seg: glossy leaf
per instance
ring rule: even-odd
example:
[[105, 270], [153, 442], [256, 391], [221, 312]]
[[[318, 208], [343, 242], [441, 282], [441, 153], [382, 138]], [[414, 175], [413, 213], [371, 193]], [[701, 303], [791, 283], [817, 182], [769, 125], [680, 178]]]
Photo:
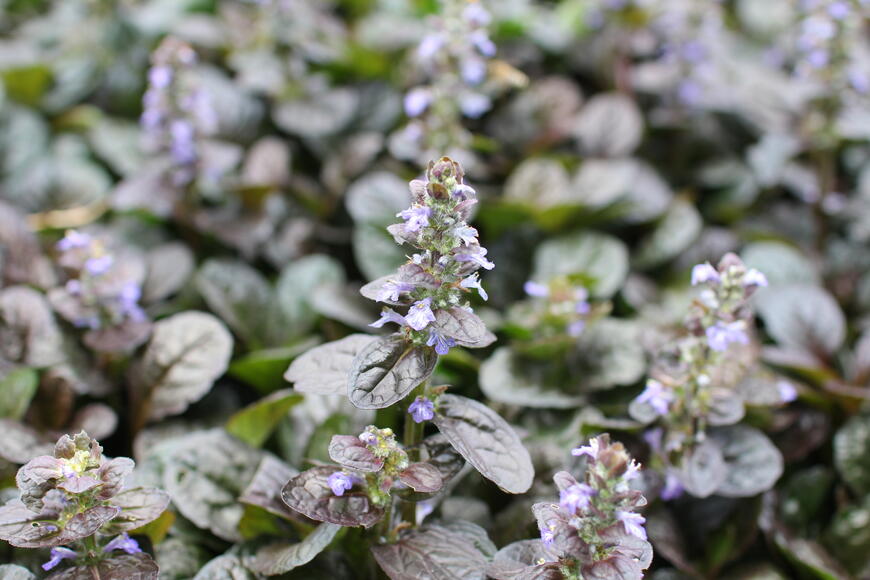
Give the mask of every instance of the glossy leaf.
[[329, 545], [341, 529], [339, 525], [331, 523], [322, 523], [300, 542], [295, 544], [274, 543], [259, 549], [251, 560], [247, 561], [247, 565], [254, 571], [270, 576], [285, 573], [308, 563]]
[[443, 484], [439, 470], [434, 466], [427, 463], [413, 463], [399, 473], [399, 478], [401, 482], [407, 485], [417, 492], [428, 493], [433, 493], [439, 491]]
[[355, 358], [359, 352], [377, 340], [375, 336], [360, 334], [353, 334], [345, 338], [315, 347], [294, 360], [284, 374], [285, 379], [294, 384], [294, 389], [299, 392], [327, 395], [347, 395], [349, 375]]
[[469, 580], [484, 580], [486, 576], [486, 558], [460, 535], [440, 526], [433, 526], [412, 531], [406, 534], [397, 543], [372, 546], [372, 552], [378, 564], [391, 580], [405, 580], [411, 578], [423, 580], [446, 580], [452, 578], [461, 578]]
[[725, 478], [716, 490], [716, 494], [728, 497], [747, 497], [759, 494], [773, 487], [783, 472], [783, 459], [781, 453], [763, 433], [751, 427], [743, 425], [735, 425], [710, 431], [711, 438], [719, 447], [727, 467]]
[[107, 580], [114, 579], [147, 580], [156, 580], [160, 577], [158, 565], [147, 553], [127, 554], [120, 553], [93, 565], [85, 566], [78, 566], [58, 571], [48, 577], [51, 580]]
[[455, 307], [447, 309], [438, 309], [435, 314], [436, 318], [435, 325], [438, 329], [439, 334], [453, 338], [458, 345], [474, 348], [481, 348], [491, 345], [495, 340], [495, 336], [486, 329], [486, 325], [478, 316], [459, 307]]
[[349, 374], [348, 397], [355, 406], [362, 409], [377, 409], [387, 407], [399, 401], [430, 376], [433, 371], [438, 358], [433, 349], [428, 347], [416, 347], [406, 342], [401, 335], [392, 335], [380, 338], [366, 346], [355, 357]]
[[327, 482], [328, 476], [340, 470], [339, 468], [323, 466], [310, 469], [291, 479], [282, 489], [282, 499], [291, 508], [314, 520], [350, 527], [357, 526], [370, 527], [379, 521], [384, 515], [383, 509], [373, 504], [363, 492], [351, 490], [340, 496], [335, 495]]
[[280, 420], [286, 417], [290, 408], [302, 401], [302, 396], [295, 393], [290, 389], [285, 389], [274, 393], [242, 409], [231, 416], [226, 425], [227, 432], [235, 436], [253, 447], [261, 447], [271, 434]]
[[251, 481], [240, 496], [238, 501], [262, 508], [271, 513], [285, 519], [298, 519], [299, 513], [290, 509], [281, 499], [281, 490], [288, 481], [299, 474], [299, 472], [281, 461], [268, 455], [263, 458]]
[[384, 464], [384, 460], [376, 456], [358, 437], [343, 435], [334, 435], [329, 443], [328, 452], [331, 459], [342, 466], [366, 472], [376, 472], [381, 470]]
[[508, 493], [525, 493], [531, 486], [534, 475], [534, 469], [529, 455], [513, 428], [491, 409], [476, 401], [459, 396], [446, 394], [438, 398], [435, 418], [432, 420], [454, 447], [483, 475]]

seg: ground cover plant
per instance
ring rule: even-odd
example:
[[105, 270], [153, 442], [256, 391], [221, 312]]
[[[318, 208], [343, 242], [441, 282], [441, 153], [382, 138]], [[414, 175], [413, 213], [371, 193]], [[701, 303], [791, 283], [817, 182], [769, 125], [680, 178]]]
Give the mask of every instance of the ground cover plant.
[[870, 2], [853, 0], [0, 0], [0, 579], [464, 579], [527, 580], [870, 579], [870, 164]]

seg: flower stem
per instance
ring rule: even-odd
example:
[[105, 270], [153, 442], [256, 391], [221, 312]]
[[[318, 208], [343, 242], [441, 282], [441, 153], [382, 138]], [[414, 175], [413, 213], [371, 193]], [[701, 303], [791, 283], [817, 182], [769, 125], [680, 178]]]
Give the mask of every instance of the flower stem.
[[[420, 460], [420, 451], [418, 445], [422, 441], [424, 430], [424, 423], [418, 423], [414, 421], [411, 414], [406, 412], [404, 418], [404, 436], [403, 444], [408, 454], [409, 459], [412, 463]], [[416, 502], [403, 501], [401, 507], [402, 519], [413, 526], [416, 526]], [[409, 406], [418, 396], [425, 394], [428, 387], [428, 379], [413, 390], [407, 398]]]

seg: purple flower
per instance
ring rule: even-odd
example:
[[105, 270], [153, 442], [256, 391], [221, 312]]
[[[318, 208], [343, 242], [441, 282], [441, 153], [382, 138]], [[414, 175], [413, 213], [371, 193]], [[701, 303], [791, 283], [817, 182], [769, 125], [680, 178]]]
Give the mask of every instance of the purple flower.
[[745, 331], [745, 323], [742, 321], [738, 321], [727, 323], [718, 320], [714, 325], [707, 328], [706, 333], [709, 347], [715, 351], [722, 352], [726, 350], [731, 343], [749, 344], [749, 338]]
[[666, 389], [662, 383], [654, 379], [649, 379], [646, 384], [645, 390], [636, 398], [636, 402], [649, 404], [659, 415], [666, 415], [668, 411], [669, 405], [673, 398], [672, 393]]
[[583, 446], [573, 449], [571, 453], [574, 456], [581, 456], [585, 455], [593, 460], [597, 460], [600, 449], [600, 445], [598, 439], [594, 438], [589, 441], [589, 446]]
[[460, 73], [463, 79], [468, 85], [475, 86], [480, 84], [485, 79], [487, 70], [487, 64], [482, 58], [476, 57], [470, 57], [464, 59], [460, 64]]
[[375, 328], [380, 328], [389, 322], [393, 322], [403, 326], [407, 324], [406, 318], [402, 316], [390, 308], [386, 308], [382, 311], [380, 319], [368, 325]]
[[761, 272], [755, 269], [750, 269], [745, 273], [743, 280], [743, 286], [747, 287], [749, 286], [764, 287], [768, 287], [768, 281], [765, 275]]
[[471, 246], [467, 252], [454, 255], [457, 262], [472, 262], [487, 270], [492, 270], [495, 265], [490, 261], [486, 259], [487, 249], [479, 246]]
[[388, 301], [397, 302], [399, 299], [399, 293], [410, 292], [416, 287], [410, 283], [393, 280], [389, 280], [381, 286], [377, 296], [377, 300], [383, 302]]
[[597, 493], [595, 489], [586, 484], [576, 484], [560, 491], [560, 498], [559, 505], [571, 514], [576, 514], [579, 509], [585, 510], [589, 505], [590, 499]]
[[578, 337], [582, 334], [585, 329], [585, 320], [578, 320], [570, 323], [566, 328], [568, 334], [573, 337]]
[[88, 273], [93, 276], [99, 276], [107, 272], [112, 267], [114, 260], [112, 256], [107, 254], [94, 257], [87, 259], [84, 266]]
[[854, 66], [848, 70], [847, 75], [849, 82], [854, 90], [862, 94], [870, 92], [870, 77], [859, 68]]
[[434, 328], [430, 328], [430, 333], [426, 344], [429, 346], [434, 346], [436, 353], [442, 356], [448, 354], [450, 348], [454, 347], [456, 343], [454, 339], [440, 334]]
[[476, 30], [469, 37], [472, 43], [479, 52], [482, 55], [486, 57], [493, 57], [496, 52], [496, 47], [495, 45], [484, 30]]
[[662, 448], [663, 430], [660, 426], [647, 431], [643, 434], [643, 438], [654, 452], [659, 452]]
[[421, 423], [434, 418], [434, 403], [430, 400], [419, 395], [408, 407], [408, 413], [412, 415], [413, 420], [417, 423]]
[[472, 3], [469, 3], [463, 11], [463, 19], [472, 26], [479, 27], [487, 26], [491, 21], [491, 15], [480, 3], [476, 2]]
[[523, 288], [527, 295], [541, 298], [549, 296], [549, 288], [544, 285], [530, 280], [525, 283]]
[[717, 270], [713, 266], [708, 263], [702, 263], [694, 266], [692, 270], [691, 284], [694, 286], [699, 284], [711, 282], [714, 283], [720, 283], [721, 278]]
[[554, 544], [555, 538], [554, 531], [548, 528], [546, 528], [541, 530], [541, 539], [544, 545], [548, 548], [552, 548]]
[[477, 273], [475, 273], [463, 279], [460, 283], [460, 287], [467, 289], [477, 289], [480, 296], [484, 301], [488, 301], [488, 295], [482, 285]]
[[56, 246], [58, 250], [65, 252], [74, 249], [81, 248], [85, 248], [89, 246], [92, 240], [91, 236], [86, 233], [81, 233], [75, 230], [67, 230], [64, 237], [58, 241]]
[[397, 217], [400, 217], [406, 221], [405, 227], [408, 232], [416, 232], [429, 225], [429, 218], [432, 212], [431, 208], [423, 206], [416, 205], [397, 214]]
[[[473, 245], [477, 241], [478, 231], [474, 228], [467, 225], [463, 225], [453, 230], [453, 235], [460, 239], [461, 242], [467, 246]], [[458, 186], [457, 190], [461, 187], [468, 187], [466, 186]], [[454, 190], [454, 195], [456, 195], [456, 190]]]
[[847, 2], [840, 0], [836, 0], [827, 6], [827, 10], [829, 15], [836, 20], [844, 20], [850, 13], [850, 8]]
[[358, 438], [360, 441], [367, 445], [377, 445], [377, 436], [369, 431], [365, 431], [359, 435]]
[[336, 496], [343, 496], [344, 492], [350, 490], [353, 486], [355, 482], [355, 478], [342, 472], [335, 472], [328, 477], [327, 480], [328, 485]]
[[785, 403], [789, 403], [797, 399], [797, 392], [793, 384], [785, 380], [781, 380], [776, 383], [780, 400]]
[[445, 40], [442, 34], [438, 33], [433, 33], [425, 36], [421, 41], [417, 49], [417, 54], [418, 58], [424, 61], [431, 60], [440, 49], [444, 46]]
[[618, 521], [622, 522], [627, 533], [635, 536], [643, 540], [647, 540], [647, 535], [643, 525], [645, 522], [645, 518], [641, 515], [633, 512], [621, 510], [616, 510], [615, 514]]
[[170, 148], [170, 152], [174, 161], [180, 165], [193, 164], [196, 160], [196, 154], [194, 136], [195, 134], [193, 126], [188, 120], [178, 119], [172, 122], [170, 126], [171, 143]]
[[468, 92], [460, 95], [458, 100], [460, 109], [465, 116], [473, 119], [477, 119], [490, 110], [492, 103], [491, 99], [487, 96], [479, 93], [472, 92]]
[[71, 295], [76, 296], [80, 295], [82, 291], [82, 285], [80, 281], [76, 279], [71, 279], [66, 282], [65, 287], [66, 291]]
[[121, 550], [129, 554], [141, 553], [142, 551], [137, 542], [137, 541], [129, 537], [129, 535], [125, 532], [111, 540], [103, 549], [104, 552], [110, 552], [116, 550]]
[[50, 552], [50, 560], [42, 565], [43, 570], [47, 571], [52, 569], [61, 563], [62, 560], [67, 559], [73, 559], [79, 556], [77, 552], [71, 549], [63, 547], [53, 547]]
[[431, 308], [431, 298], [427, 298], [414, 303], [410, 308], [408, 313], [405, 318], [407, 325], [411, 328], [418, 331], [423, 329], [431, 322], [435, 322], [435, 316]]
[[638, 478], [641, 466], [633, 459], [631, 459], [626, 468], [623, 478], [626, 481], [631, 481]]
[[667, 470], [665, 477], [665, 484], [660, 494], [660, 496], [663, 500], [668, 501], [675, 499], [682, 495], [684, 491], [684, 488], [677, 474], [672, 470]]
[[169, 66], [163, 65], [158, 65], [150, 68], [148, 75], [148, 79], [150, 86], [160, 89], [163, 89], [168, 87], [172, 81], [173, 75], [173, 71]]
[[404, 108], [405, 112], [408, 117], [416, 117], [422, 114], [428, 107], [431, 102], [431, 92], [427, 89], [422, 87], [418, 87], [411, 90], [405, 95], [404, 102]]

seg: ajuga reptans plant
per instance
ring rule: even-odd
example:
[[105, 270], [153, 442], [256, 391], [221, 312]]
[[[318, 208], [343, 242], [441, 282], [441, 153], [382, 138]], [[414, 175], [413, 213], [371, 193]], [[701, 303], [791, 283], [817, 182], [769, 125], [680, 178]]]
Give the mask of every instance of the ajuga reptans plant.
[[[442, 525], [417, 525], [432, 503], [418, 510], [419, 502], [433, 500], [463, 466], [463, 458], [507, 493], [525, 493], [531, 486], [534, 474], [530, 458], [514, 429], [495, 412], [477, 401], [445, 392], [448, 387], [432, 385], [430, 380], [439, 356], [458, 346], [477, 348], [492, 344], [494, 337], [469, 305], [468, 294], [475, 292], [487, 299], [477, 270], [494, 268], [477, 239], [477, 231], [466, 223], [476, 199], [474, 190], [463, 182], [463, 169], [446, 156], [429, 164], [424, 181], [411, 181], [412, 206], [399, 214], [403, 221], [388, 228], [396, 240], [418, 250], [394, 273], [363, 286], [362, 295], [385, 304], [381, 317], [370, 326], [398, 325], [397, 331], [383, 336], [355, 335], [313, 349], [292, 363], [285, 376], [301, 392], [346, 395], [355, 406], [364, 409], [384, 409], [395, 405], [404, 410], [404, 432], [401, 443], [392, 429], [369, 426], [360, 434], [333, 436], [328, 452], [335, 465], [314, 467], [293, 478], [284, 486], [282, 498], [289, 507], [312, 519], [342, 526], [373, 528], [367, 535], [376, 562], [392, 578], [406, 578], [429, 565], [426, 558], [442, 559], [437, 565], [460, 576], [481, 573], [486, 563], [481, 553], [469, 548], [462, 532]], [[424, 557], [419, 550], [436, 541], [444, 551]], [[426, 435], [425, 426], [431, 421], [440, 432]]]
[[50, 549], [42, 569], [53, 572], [49, 578], [133, 578], [152, 580], [158, 578], [158, 566], [128, 533], [147, 524], [160, 516], [169, 504], [169, 495], [158, 488], [125, 487], [125, 480], [134, 467], [134, 461], [124, 457], [110, 459], [103, 456], [101, 446], [83, 431], [72, 437], [65, 435], [58, 440], [53, 455], [38, 456], [19, 469], [15, 481], [21, 496], [0, 507], [0, 538], [19, 548]]

